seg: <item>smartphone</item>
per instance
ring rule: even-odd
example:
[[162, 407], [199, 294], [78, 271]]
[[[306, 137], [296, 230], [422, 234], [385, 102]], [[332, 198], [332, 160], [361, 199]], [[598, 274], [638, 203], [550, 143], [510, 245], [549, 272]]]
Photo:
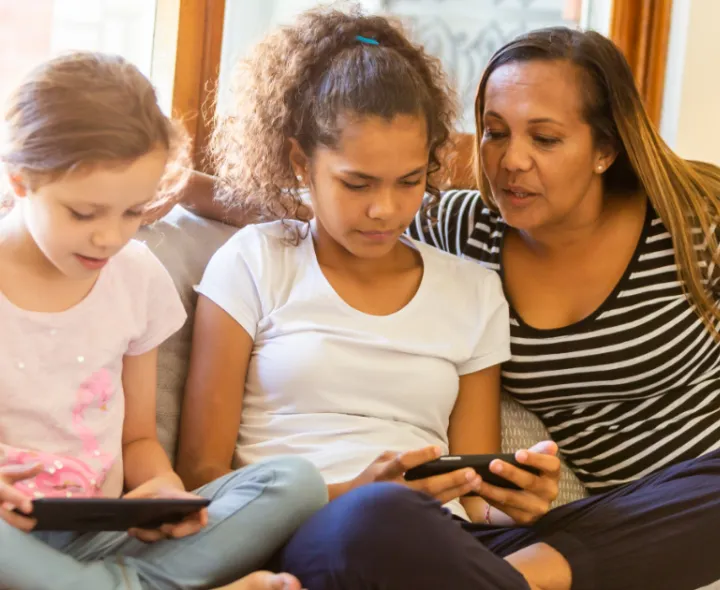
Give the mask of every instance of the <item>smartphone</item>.
[[[514, 454], [488, 454], [486, 455], [447, 455], [408, 470], [405, 475], [406, 481], [412, 481], [452, 472], [461, 469], [470, 468], [476, 471], [483, 481], [498, 487], [514, 490], [522, 489], [512, 482], [490, 471], [490, 463], [498, 459], [535, 475], [540, 475], [540, 471], [536, 468], [521, 464], [515, 458]], [[470, 495], [476, 495], [473, 491]]]
[[158, 528], [164, 524], [173, 524], [209, 505], [211, 500], [205, 498], [189, 499], [163, 499], [85, 498], [42, 498], [33, 500], [33, 512], [30, 516], [38, 521], [34, 531], [68, 531], [79, 532], [126, 531], [131, 528], [144, 528], [149, 529]]

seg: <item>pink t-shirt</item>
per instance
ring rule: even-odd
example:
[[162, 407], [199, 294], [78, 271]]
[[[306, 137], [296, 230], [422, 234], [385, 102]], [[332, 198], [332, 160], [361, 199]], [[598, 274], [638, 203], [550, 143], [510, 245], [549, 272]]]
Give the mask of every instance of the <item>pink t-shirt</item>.
[[44, 474], [22, 484], [22, 489], [40, 495], [72, 495], [64, 492], [82, 489], [89, 496], [88, 481], [101, 495], [117, 497], [123, 490], [122, 437], [125, 404], [122, 378], [123, 356], [140, 355], [154, 349], [183, 325], [186, 313], [171, 278], [165, 268], [143, 243], [132, 241], [102, 269], [94, 287], [84, 300], [69, 310], [58, 313], [31, 312], [16, 307], [0, 293], [0, 464], [41, 462], [45, 466]]

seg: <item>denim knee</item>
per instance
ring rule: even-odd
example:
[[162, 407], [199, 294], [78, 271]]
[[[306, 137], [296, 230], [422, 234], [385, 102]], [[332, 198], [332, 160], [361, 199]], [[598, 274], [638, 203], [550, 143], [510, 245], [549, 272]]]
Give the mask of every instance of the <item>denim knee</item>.
[[328, 500], [328, 488], [319, 470], [309, 461], [301, 457], [291, 456], [284, 456], [266, 460], [255, 465], [261, 465], [272, 473], [272, 482], [264, 493], [278, 496], [278, 509], [284, 513], [293, 514], [297, 520], [303, 521], [326, 505]]

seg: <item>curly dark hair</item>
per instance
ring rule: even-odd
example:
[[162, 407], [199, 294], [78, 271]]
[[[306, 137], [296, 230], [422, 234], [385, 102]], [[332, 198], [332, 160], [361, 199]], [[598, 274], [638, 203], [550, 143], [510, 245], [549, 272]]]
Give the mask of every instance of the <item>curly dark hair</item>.
[[[259, 43], [248, 59], [239, 61], [233, 82], [233, 102], [229, 115], [218, 117], [210, 147], [211, 160], [220, 179], [219, 199], [229, 206], [242, 208], [261, 220], [303, 218], [302, 188], [295, 176], [289, 157], [290, 138], [294, 138], [310, 158], [318, 146], [336, 147], [342, 132], [342, 115], [379, 116], [389, 121], [398, 114], [421, 114], [427, 121], [429, 153], [426, 211], [437, 201], [444, 168], [439, 153], [449, 142], [456, 111], [456, 98], [448, 83], [440, 61], [409, 40], [400, 24], [385, 17], [364, 15], [358, 7], [342, 10], [324, 7], [304, 12], [293, 25], [280, 28]], [[378, 45], [360, 42], [358, 35], [375, 40]]]

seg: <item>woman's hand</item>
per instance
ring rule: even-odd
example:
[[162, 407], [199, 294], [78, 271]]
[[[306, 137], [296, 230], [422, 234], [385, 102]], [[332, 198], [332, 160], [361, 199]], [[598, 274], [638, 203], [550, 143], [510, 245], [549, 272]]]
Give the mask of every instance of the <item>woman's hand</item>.
[[435, 498], [443, 504], [462, 496], [474, 490], [480, 490], [481, 478], [471, 469], [464, 469], [415, 481], [405, 481], [404, 474], [409, 470], [441, 456], [441, 450], [435, 447], [427, 447], [423, 449], [399, 453], [387, 451], [381, 455], [374, 461], [358, 476], [346, 484], [340, 484], [340, 488], [331, 486], [330, 493], [331, 499], [343, 493], [360, 486], [376, 482], [392, 482], [401, 484], [418, 491], [423, 492]]
[[[147, 529], [130, 529], [127, 533], [145, 542], [154, 542], [164, 539], [185, 537], [196, 533], [206, 526], [208, 519], [207, 509], [204, 508], [188, 516], [179, 523], [170, 523], [163, 525], [158, 529], [151, 530]], [[151, 479], [136, 488], [123, 497], [128, 498], [157, 498], [180, 499], [194, 499], [200, 497], [186, 491], [180, 479], [176, 474], [172, 473]]]
[[[25, 532], [31, 531], [36, 524], [35, 520], [28, 516], [22, 516], [32, 514], [32, 504], [31, 499], [13, 487], [14, 483], [33, 477], [42, 471], [42, 465], [38, 464], [30, 466], [18, 465], [7, 465], [0, 468], [0, 518], [12, 526]], [[13, 511], [16, 509], [21, 512]]]
[[492, 506], [512, 519], [514, 523], [524, 525], [533, 523], [548, 512], [552, 503], [557, 497], [561, 463], [557, 455], [557, 445], [551, 441], [543, 441], [526, 450], [521, 450], [514, 454], [519, 463], [536, 468], [540, 471], [540, 475], [535, 475], [498, 459], [491, 463], [490, 468], [492, 472], [518, 485], [521, 491], [502, 488], [485, 483], [480, 486], [478, 493]]

